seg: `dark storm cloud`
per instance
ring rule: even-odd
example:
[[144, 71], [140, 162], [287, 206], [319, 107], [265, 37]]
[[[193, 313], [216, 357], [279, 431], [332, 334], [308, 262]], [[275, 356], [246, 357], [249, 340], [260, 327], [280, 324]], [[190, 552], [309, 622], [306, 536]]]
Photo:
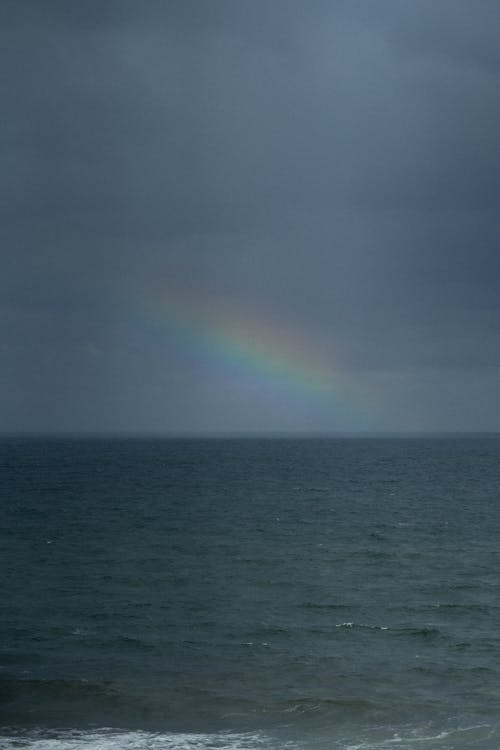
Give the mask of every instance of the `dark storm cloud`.
[[[256, 307], [320, 338], [353, 380], [374, 377], [381, 394], [399, 388], [400, 408], [415, 399], [425, 413], [432, 413], [445, 379], [469, 373], [460, 393], [471, 393], [474, 372], [484, 380], [498, 367], [500, 150], [499, 49], [500, 8], [493, 2], [296, 2], [53, 2], [4, 2], [2, 29], [2, 229], [3, 389], [7, 427], [158, 428], [166, 422], [175, 429], [196, 427], [196, 410], [206, 410], [206, 424], [223, 427], [201, 397], [189, 409], [187, 392], [200, 390], [195, 369], [173, 350], [167, 357], [161, 340], [137, 343], [119, 302], [163, 286], [205, 299], [238, 300], [245, 309]], [[473, 425], [475, 416], [449, 421], [450, 407], [436, 426]], [[240, 407], [231, 425], [245, 429], [248, 414]], [[489, 383], [493, 412], [499, 415], [499, 395]], [[422, 373], [433, 370], [432, 383], [425, 387]], [[156, 418], [159, 390], [165, 410]], [[487, 423], [478, 411], [478, 428]]]

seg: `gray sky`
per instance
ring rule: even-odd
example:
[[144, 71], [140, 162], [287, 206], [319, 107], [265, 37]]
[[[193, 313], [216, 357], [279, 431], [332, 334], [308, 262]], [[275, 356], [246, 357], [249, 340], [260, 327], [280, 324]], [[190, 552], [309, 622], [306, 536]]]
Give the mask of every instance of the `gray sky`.
[[178, 0], [131, 2], [124, 0], [3, 0], [1, 15], [2, 96], [0, 185], [2, 220], [0, 416], [2, 430], [213, 432], [247, 431], [500, 430], [500, 6], [496, 0]]

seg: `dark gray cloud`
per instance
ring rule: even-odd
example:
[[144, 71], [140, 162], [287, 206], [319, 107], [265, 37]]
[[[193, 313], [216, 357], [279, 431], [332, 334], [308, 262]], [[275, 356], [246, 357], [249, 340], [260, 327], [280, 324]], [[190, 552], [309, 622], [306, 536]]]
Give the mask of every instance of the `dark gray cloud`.
[[[3, 167], [0, 180], [3, 273], [1, 279], [2, 429], [171, 430], [500, 429], [499, 343], [500, 55], [500, 8], [496, 2], [382, 0], [378, 3], [204, 0], [176, 2], [25, 2], [4, 2], [1, 28], [3, 116], [0, 123]], [[287, 334], [287, 353], [308, 339], [339, 379], [330, 398], [292, 392], [263, 370], [241, 367], [193, 335], [182, 338], [166, 317], [161, 324], [143, 311], [162, 294], [198, 307], [200, 317], [220, 308]]]

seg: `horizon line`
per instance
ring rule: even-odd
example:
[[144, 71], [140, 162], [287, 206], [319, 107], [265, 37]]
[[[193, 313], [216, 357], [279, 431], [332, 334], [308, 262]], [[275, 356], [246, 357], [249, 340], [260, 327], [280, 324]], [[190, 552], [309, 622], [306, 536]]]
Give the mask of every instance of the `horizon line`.
[[13, 438], [45, 438], [100, 439], [253, 439], [360, 439], [367, 438], [378, 439], [390, 438], [394, 439], [417, 438], [477, 438], [500, 437], [500, 430], [387, 430], [357, 431], [353, 430], [325, 431], [291, 431], [269, 430], [197, 431], [121, 430], [0, 430], [0, 439]]

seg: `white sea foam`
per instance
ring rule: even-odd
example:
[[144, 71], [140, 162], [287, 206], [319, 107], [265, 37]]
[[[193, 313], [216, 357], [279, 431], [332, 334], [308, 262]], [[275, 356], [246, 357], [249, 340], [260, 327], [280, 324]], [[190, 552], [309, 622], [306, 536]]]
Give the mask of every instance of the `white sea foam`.
[[404, 727], [389, 733], [381, 727], [375, 727], [367, 734], [356, 739], [338, 736], [327, 738], [323, 735], [316, 738], [309, 737], [307, 742], [288, 742], [278, 741], [260, 732], [237, 733], [231, 732], [207, 733], [156, 733], [141, 731], [117, 731], [109, 729], [101, 729], [94, 731], [85, 731], [48, 732], [44, 730], [0, 736], [0, 750], [298, 750], [302, 748], [309, 750], [426, 750], [452, 750], [478, 748], [490, 749], [499, 747], [499, 728], [481, 724], [433, 731], [429, 728]]
[[390, 737], [379, 738], [376, 733], [372, 736], [353, 743], [348, 742], [343, 745], [343, 750], [399, 750], [423, 750], [427, 748], [434, 750], [469, 750], [473, 747], [488, 750], [498, 747], [499, 729], [487, 724], [452, 728], [435, 732], [423, 731], [415, 728], [395, 733]]
[[202, 733], [153, 733], [141, 731], [121, 732], [104, 729], [90, 732], [74, 731], [55, 733], [48, 736], [46, 732], [33, 732], [0, 737], [0, 750], [261, 750], [272, 746], [270, 739], [260, 733], [234, 733], [226, 732], [206, 734]]

